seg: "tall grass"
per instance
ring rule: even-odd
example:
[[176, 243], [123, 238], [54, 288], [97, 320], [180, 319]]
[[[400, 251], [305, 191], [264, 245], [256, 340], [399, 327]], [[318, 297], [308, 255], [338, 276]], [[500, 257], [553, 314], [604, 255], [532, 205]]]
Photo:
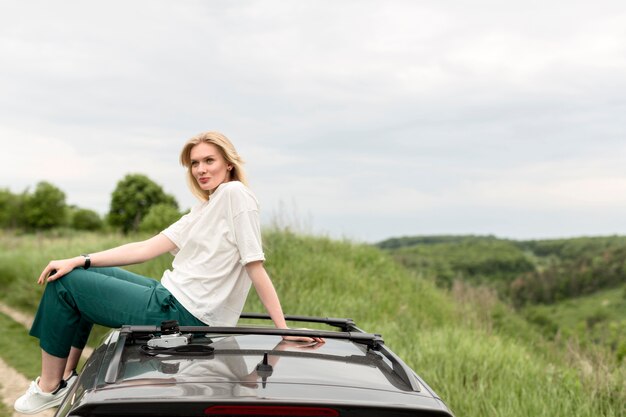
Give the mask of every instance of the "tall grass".
[[[410, 364], [459, 416], [556, 416], [623, 417], [625, 413], [624, 365], [598, 373], [595, 362], [584, 373], [576, 363], [573, 352], [559, 352], [521, 319], [503, 305], [491, 294], [458, 285], [449, 292], [442, 292], [430, 281], [401, 267], [382, 251], [369, 246], [319, 237], [301, 236], [286, 231], [266, 230], [263, 235], [267, 258], [266, 266], [274, 282], [286, 313], [291, 314], [352, 317], [365, 330], [383, 334], [386, 343]], [[115, 235], [103, 236], [82, 234], [69, 237], [44, 238], [4, 236], [0, 258], [0, 282], [11, 290], [0, 296], [9, 303], [33, 312], [39, 297], [34, 279], [49, 258], [63, 257], [100, 249], [127, 241], [125, 237]], [[133, 271], [158, 278], [172, 259], [168, 255], [144, 265], [133, 267]], [[262, 305], [252, 291], [246, 305], [246, 311], [263, 311]]]
[[422, 333], [417, 349], [402, 350], [403, 356], [419, 370], [430, 383], [436, 386], [442, 398], [448, 399], [454, 408], [469, 416], [581, 416], [618, 415], [612, 412], [601, 413], [602, 404], [587, 396], [575, 373], [537, 357], [526, 347], [508, 339], [476, 329], [457, 327], [444, 327], [437, 329], [430, 329]]
[[[0, 286], [3, 290], [0, 294], [0, 299], [7, 304], [27, 312], [34, 313], [44, 289], [35, 283], [41, 272], [50, 260], [70, 257], [85, 253], [95, 252], [135, 240], [148, 239], [149, 235], [124, 236], [117, 233], [111, 233], [107, 234], [67, 231], [61, 234], [47, 233], [18, 235], [6, 232], [0, 232]], [[170, 267], [171, 261], [171, 255], [167, 254], [142, 265], [129, 266], [128, 269], [156, 278], [160, 277], [164, 269]]]
[[14, 368], [28, 378], [33, 379], [39, 375], [40, 365], [40, 351], [38, 343], [35, 338], [29, 337], [23, 326], [15, 322], [5, 315], [0, 312], [0, 325], [2, 329], [2, 338], [0, 338], [0, 353], [3, 358], [7, 358], [7, 362]]

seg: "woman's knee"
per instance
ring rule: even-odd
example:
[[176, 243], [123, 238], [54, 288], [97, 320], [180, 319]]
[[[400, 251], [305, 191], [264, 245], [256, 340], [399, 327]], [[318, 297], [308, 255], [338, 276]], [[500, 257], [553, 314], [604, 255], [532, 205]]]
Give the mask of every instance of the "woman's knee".
[[61, 277], [53, 281], [49, 281], [46, 285], [45, 293], [55, 292], [55, 294], [62, 295], [74, 291], [76, 287], [89, 282], [86, 275], [86, 271], [82, 268], [78, 268], [73, 270]]

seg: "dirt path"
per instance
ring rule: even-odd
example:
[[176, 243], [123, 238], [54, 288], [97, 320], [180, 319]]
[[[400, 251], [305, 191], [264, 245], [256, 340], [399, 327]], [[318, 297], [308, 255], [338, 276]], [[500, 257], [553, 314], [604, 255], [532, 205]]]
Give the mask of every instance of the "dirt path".
[[[23, 394], [28, 387], [30, 382], [27, 378], [8, 365], [0, 358], [0, 374], [2, 377], [0, 380], [0, 397], [6, 405], [9, 411], [13, 410], [13, 405], [16, 399]], [[43, 417], [52, 417], [57, 409], [50, 409], [36, 415]], [[13, 417], [23, 417], [24, 415], [13, 411]]]
[[23, 325], [25, 328], [30, 329], [33, 321], [33, 317], [12, 308], [0, 302], [0, 312], [8, 316], [13, 320]]
[[[31, 382], [26, 377], [7, 364], [0, 358], [0, 374], [3, 378], [0, 378], [0, 397], [7, 406], [8, 410], [13, 410], [13, 405], [16, 399], [23, 394]], [[0, 302], [0, 312], [8, 316], [13, 320], [21, 324], [28, 329], [32, 326], [33, 317], [29, 315], [14, 309]], [[36, 415], [43, 417], [52, 417], [57, 409], [50, 409]], [[91, 348], [86, 347], [83, 352], [84, 357], [90, 356], [93, 351]], [[25, 415], [15, 412], [13, 414], [14, 417], [22, 417]]]

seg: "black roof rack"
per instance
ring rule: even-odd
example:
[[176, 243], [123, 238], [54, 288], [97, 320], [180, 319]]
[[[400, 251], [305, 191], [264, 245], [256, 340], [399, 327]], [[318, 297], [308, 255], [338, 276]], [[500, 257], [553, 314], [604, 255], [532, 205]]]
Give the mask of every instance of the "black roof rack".
[[[222, 335], [242, 335], [246, 334], [267, 335], [317, 337], [331, 339], [340, 339], [349, 340], [353, 342], [366, 345], [371, 349], [375, 349], [380, 345], [384, 343], [380, 335], [361, 332], [344, 332], [317, 330], [289, 329], [285, 329], [258, 327], [227, 327], [205, 326], [180, 326], [179, 328], [181, 333], [198, 333]], [[160, 326], [123, 326], [122, 328], [127, 336], [127, 340], [132, 343], [136, 340], [145, 339], [161, 332]]]
[[[421, 388], [416, 376], [406, 364], [385, 346], [381, 335], [368, 333], [358, 328], [352, 319], [342, 318], [328, 318], [286, 315], [285, 320], [290, 321], [316, 323], [322, 323], [339, 328], [343, 331], [306, 330], [298, 329], [283, 329], [264, 327], [224, 327], [202, 326], [180, 326], [180, 331], [184, 333], [199, 333], [221, 335], [230, 334], [235, 335], [249, 334], [264, 335], [318, 337], [328, 339], [338, 339], [349, 340], [355, 343], [366, 345], [369, 349], [377, 351], [390, 361], [392, 365], [392, 370], [413, 391], [420, 391]], [[134, 326], [122, 326], [112, 351], [104, 382], [108, 384], [115, 383], [118, 377], [124, 345], [140, 340], [149, 338], [161, 332], [161, 326]], [[270, 320], [269, 315], [253, 313], [242, 313], [240, 317], [246, 319], [257, 319]]]
[[[285, 315], [285, 320], [288, 321], [300, 322], [317, 323], [321, 323], [340, 328], [344, 331], [363, 331], [356, 327], [356, 326], [352, 318], [341, 318], [319, 317], [311, 316], [289, 315]], [[266, 314], [256, 313], [241, 313], [240, 318], [243, 319], [256, 319], [271, 320], [270, 316]]]
[[[115, 346], [112, 352], [106, 372], [104, 382], [108, 384], [115, 383], [118, 377], [124, 346], [125, 346], [129, 335], [133, 334], [130, 326], [123, 326], [120, 330], [118, 334], [117, 340], [112, 340], [112, 343], [115, 343]], [[106, 354], [105, 357], [106, 360]]]

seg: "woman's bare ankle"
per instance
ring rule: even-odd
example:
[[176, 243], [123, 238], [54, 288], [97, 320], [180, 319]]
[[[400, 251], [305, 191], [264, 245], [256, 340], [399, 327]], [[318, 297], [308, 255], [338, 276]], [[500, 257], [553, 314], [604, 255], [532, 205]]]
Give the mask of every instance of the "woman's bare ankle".
[[51, 393], [58, 389], [60, 385], [61, 381], [57, 381], [56, 383], [47, 381], [43, 381], [40, 377], [38, 385], [42, 392], [47, 393]]

